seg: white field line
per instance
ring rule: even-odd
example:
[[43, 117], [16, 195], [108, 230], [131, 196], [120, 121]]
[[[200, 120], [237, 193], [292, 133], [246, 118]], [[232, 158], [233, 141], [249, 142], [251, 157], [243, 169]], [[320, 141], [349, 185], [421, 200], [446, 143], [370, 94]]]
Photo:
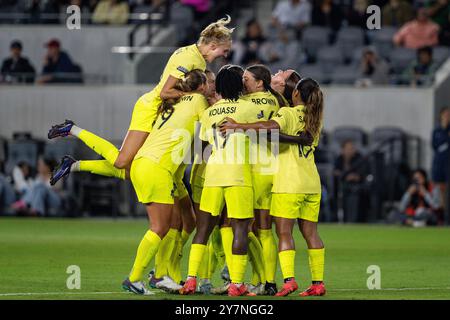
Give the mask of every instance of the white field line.
[[[19, 293], [0, 293], [0, 297], [15, 296], [19, 296], [54, 295], [100, 295], [123, 294], [131, 294], [130, 292], [119, 291], [115, 292], [41, 292]], [[370, 290], [366, 288], [348, 288], [326, 289], [330, 292], [355, 291], [367, 291], [371, 292], [375, 291], [413, 291], [442, 290], [450, 290], [450, 287], [420, 287], [418, 288], [386, 288], [376, 289]], [[151, 291], [157, 295], [165, 293], [161, 291]]]

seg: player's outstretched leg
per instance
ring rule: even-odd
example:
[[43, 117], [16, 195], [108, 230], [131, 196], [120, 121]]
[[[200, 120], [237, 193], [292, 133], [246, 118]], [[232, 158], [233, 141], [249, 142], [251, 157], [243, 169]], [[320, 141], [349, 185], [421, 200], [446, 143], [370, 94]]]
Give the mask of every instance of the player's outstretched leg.
[[52, 176], [50, 180], [50, 185], [55, 185], [59, 180], [66, 176], [70, 174], [72, 166], [76, 161], [75, 159], [68, 155], [65, 155], [61, 160], [59, 164], [55, 169], [52, 174]]

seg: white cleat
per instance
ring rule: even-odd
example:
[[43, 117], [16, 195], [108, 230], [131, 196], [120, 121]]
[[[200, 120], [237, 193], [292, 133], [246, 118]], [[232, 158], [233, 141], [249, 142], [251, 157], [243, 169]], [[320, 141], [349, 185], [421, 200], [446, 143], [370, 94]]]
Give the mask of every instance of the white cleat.
[[250, 284], [247, 285], [247, 288], [250, 293], [253, 293], [257, 295], [264, 295], [265, 293], [265, 285], [261, 283], [260, 283], [256, 285]]
[[168, 276], [163, 276], [163, 279], [160, 281], [156, 283], [156, 287], [170, 293], [174, 293], [179, 291], [182, 287], [182, 286], [177, 283], [171, 278]]
[[228, 293], [228, 289], [230, 285], [231, 282], [227, 281], [226, 281], [223, 286], [217, 287], [211, 289], [211, 294], [222, 295], [222, 294], [226, 294]]
[[154, 295], [154, 292], [149, 291], [145, 286], [144, 282], [142, 281], [134, 282], [130, 282], [128, 278], [124, 280], [122, 284], [123, 289], [136, 294], [141, 295]]

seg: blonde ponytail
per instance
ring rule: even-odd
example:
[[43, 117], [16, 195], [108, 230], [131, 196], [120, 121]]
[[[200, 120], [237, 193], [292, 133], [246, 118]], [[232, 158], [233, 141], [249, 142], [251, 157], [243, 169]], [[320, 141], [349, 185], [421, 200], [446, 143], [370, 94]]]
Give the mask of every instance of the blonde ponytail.
[[231, 21], [231, 17], [227, 14], [227, 18], [223, 18], [209, 25], [201, 32], [200, 37], [197, 44], [208, 44], [212, 42], [218, 43], [222, 43], [231, 41], [231, 35], [234, 29], [235, 28], [230, 28], [226, 27]]

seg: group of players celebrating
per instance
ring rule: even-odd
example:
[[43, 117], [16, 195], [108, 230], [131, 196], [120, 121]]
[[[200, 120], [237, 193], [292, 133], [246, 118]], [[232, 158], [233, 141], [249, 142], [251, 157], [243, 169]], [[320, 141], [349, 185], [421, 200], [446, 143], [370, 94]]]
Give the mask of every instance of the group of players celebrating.
[[[149, 286], [184, 295], [200, 292], [241, 296], [264, 295], [286, 296], [299, 289], [295, 279], [295, 242], [293, 236], [293, 228], [296, 221], [307, 244], [312, 283], [300, 296], [318, 296], [326, 293], [323, 281], [325, 248], [318, 234], [317, 227], [321, 195], [321, 185], [314, 159], [314, 151], [317, 146], [322, 126], [323, 110], [323, 94], [317, 82], [309, 78], [302, 79], [294, 70], [280, 71], [272, 76], [268, 68], [262, 65], [254, 65], [244, 69], [235, 65], [224, 65], [216, 75], [205, 67], [219, 57], [226, 57], [230, 50], [232, 29], [227, 27], [231, 19], [227, 17], [209, 25], [203, 30], [197, 43], [177, 49], [171, 56], [156, 87], [139, 98], [134, 107], [129, 129], [120, 150], [106, 140], [77, 126], [70, 119], [49, 129], [48, 138], [76, 136], [105, 160], [78, 161], [65, 155], [51, 178], [52, 185], [72, 172], [81, 171], [123, 179], [131, 179], [139, 201], [145, 205], [150, 223], [149, 228], [140, 242], [131, 272], [122, 284], [123, 288], [136, 294], [153, 294], [143, 280], [147, 266], [155, 258], [155, 268], [150, 273]], [[202, 139], [202, 148], [195, 153], [190, 178], [191, 198], [183, 182], [187, 156], [194, 138]], [[190, 248], [187, 278], [182, 282], [181, 261], [183, 249], [195, 229], [195, 233]], [[212, 288], [211, 279], [215, 271], [220, 269], [225, 282], [222, 287]], [[277, 261], [279, 261], [284, 281], [283, 286], [278, 291], [275, 280]], [[252, 266], [253, 273], [250, 285], [243, 283], [248, 261]], [[278, 247], [271, 229], [274, 221], [278, 238]], [[249, 155], [260, 155], [254, 162]], [[251, 139], [251, 133], [256, 135], [257, 139]]]

